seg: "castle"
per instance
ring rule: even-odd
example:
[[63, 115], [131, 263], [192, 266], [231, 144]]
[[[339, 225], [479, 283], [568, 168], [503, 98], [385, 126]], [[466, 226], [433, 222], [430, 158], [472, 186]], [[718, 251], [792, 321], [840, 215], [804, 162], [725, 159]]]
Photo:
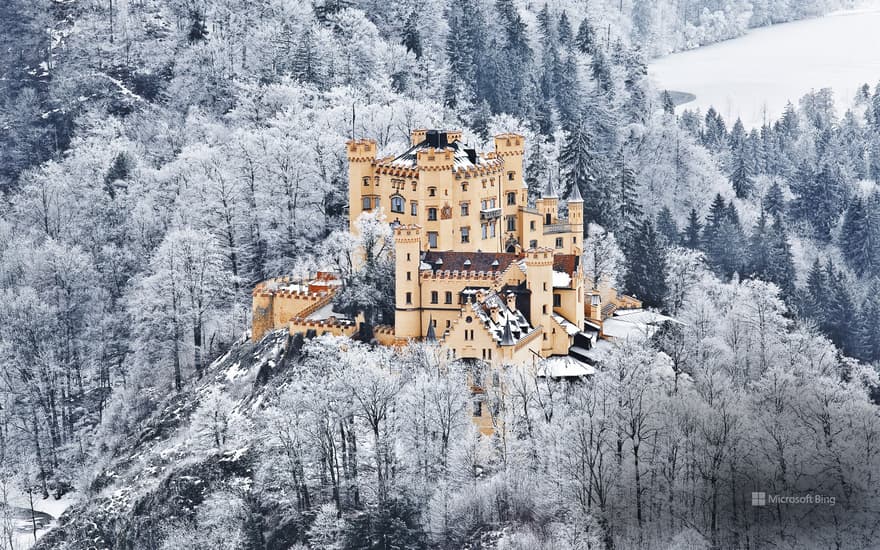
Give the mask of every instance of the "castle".
[[[463, 144], [461, 132], [413, 130], [410, 149], [396, 156], [378, 158], [375, 140], [348, 141], [350, 231], [356, 232], [355, 220], [364, 212], [381, 211], [394, 228], [395, 254], [395, 326], [375, 326], [374, 337], [382, 345], [401, 345], [413, 340], [437, 341], [455, 358], [482, 360], [492, 364], [527, 364], [556, 355], [589, 361], [588, 352], [603, 335], [604, 322], [616, 311], [640, 308], [641, 303], [604, 286], [591, 291], [580, 262], [583, 249], [583, 200], [576, 186], [565, 202], [567, 216], [560, 215], [560, 202], [551, 181], [532, 207], [528, 203], [528, 191], [523, 178], [524, 137], [512, 133], [495, 136], [495, 150], [481, 154]], [[309, 280], [276, 279], [259, 284], [254, 291], [252, 336], [256, 341], [267, 331], [286, 326], [292, 333], [354, 335], [361, 319], [347, 319], [332, 311], [332, 297], [339, 283], [331, 274], [321, 273]]]

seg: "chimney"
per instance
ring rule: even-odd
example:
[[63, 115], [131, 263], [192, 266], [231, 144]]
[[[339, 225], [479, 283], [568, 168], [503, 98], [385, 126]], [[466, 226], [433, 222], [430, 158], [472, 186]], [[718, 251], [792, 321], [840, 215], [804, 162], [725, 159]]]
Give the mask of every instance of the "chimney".
[[441, 149], [447, 147], [448, 143], [447, 137], [447, 133], [444, 131], [437, 130], [427, 130], [425, 138], [426, 138], [428, 146], [437, 149]]
[[506, 300], [507, 306], [510, 311], [515, 313], [517, 311], [516, 302], [516, 296], [514, 292], [510, 291], [506, 295]]
[[490, 312], [491, 318], [494, 324], [499, 324], [499, 318], [500, 320], [499, 313], [500, 313], [499, 308], [497, 305], [493, 304], [490, 308]]
[[602, 321], [601, 314], [601, 296], [597, 293], [592, 293], [590, 296], [589, 317], [591, 321], [600, 322]]

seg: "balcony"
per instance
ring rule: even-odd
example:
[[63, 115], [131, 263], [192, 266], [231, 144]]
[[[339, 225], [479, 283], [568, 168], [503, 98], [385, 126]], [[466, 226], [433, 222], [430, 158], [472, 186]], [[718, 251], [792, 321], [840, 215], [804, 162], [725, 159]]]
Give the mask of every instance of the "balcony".
[[480, 217], [481, 221], [494, 220], [500, 218], [503, 210], [499, 207], [499, 208], [480, 209]]
[[575, 233], [584, 230], [576, 224], [551, 224], [549, 225], [545, 225], [542, 232], [546, 235], [554, 234]]

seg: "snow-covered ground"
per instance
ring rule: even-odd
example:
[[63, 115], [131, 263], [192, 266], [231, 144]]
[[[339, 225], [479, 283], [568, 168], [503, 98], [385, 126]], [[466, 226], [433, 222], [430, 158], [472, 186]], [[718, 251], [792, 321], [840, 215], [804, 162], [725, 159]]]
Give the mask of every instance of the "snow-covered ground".
[[744, 37], [685, 52], [670, 55], [650, 62], [649, 73], [659, 88], [694, 93], [697, 99], [678, 108], [699, 108], [704, 114], [709, 106], [714, 106], [730, 124], [739, 116], [747, 127], [760, 126], [765, 115], [772, 121], [781, 114], [787, 101], [797, 104], [798, 99], [812, 89], [832, 88], [839, 105], [849, 105], [861, 84], [868, 83], [873, 88], [880, 79], [880, 0], [867, 0], [859, 8], [834, 13], [824, 17], [752, 30]]
[[[11, 516], [11, 523], [14, 528], [13, 542], [14, 550], [26, 550], [32, 547], [35, 542], [28, 495], [22, 492], [13, 490], [9, 487], [10, 491], [7, 497], [9, 504], [13, 509]], [[44, 500], [40, 496], [35, 495], [33, 507], [37, 514], [37, 538], [43, 535], [55, 524], [55, 520], [71, 505], [76, 501], [75, 495], [68, 494], [57, 500], [52, 497]], [[8, 541], [4, 541], [6, 545], [0, 543], [0, 548], [6, 548]], [[4, 520], [8, 513], [3, 513]]]

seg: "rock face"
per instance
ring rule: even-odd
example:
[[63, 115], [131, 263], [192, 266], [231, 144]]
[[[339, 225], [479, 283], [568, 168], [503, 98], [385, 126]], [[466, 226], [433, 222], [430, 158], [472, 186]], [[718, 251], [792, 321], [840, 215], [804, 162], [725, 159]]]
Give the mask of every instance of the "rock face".
[[[279, 381], [288, 361], [298, 355], [298, 345], [292, 345], [286, 330], [269, 334], [257, 344], [243, 339], [210, 366], [202, 383], [173, 396], [134, 433], [127, 434], [114, 452], [114, 456], [90, 484], [91, 498], [70, 508], [59, 520], [57, 527], [43, 536], [33, 549], [40, 550], [95, 550], [99, 549], [148, 550], [161, 548], [164, 533], [171, 523], [192, 518], [206, 496], [221, 488], [239, 487], [247, 502], [247, 489], [253, 476], [254, 452], [247, 448], [223, 451], [194, 448], [190, 440], [192, 416], [205, 398], [215, 392], [235, 393], [235, 409], [246, 417], [259, 410], [260, 395]], [[256, 523], [251, 530], [255, 538], [262, 539], [266, 530]], [[255, 540], [255, 546], [265, 547], [264, 542]]]

